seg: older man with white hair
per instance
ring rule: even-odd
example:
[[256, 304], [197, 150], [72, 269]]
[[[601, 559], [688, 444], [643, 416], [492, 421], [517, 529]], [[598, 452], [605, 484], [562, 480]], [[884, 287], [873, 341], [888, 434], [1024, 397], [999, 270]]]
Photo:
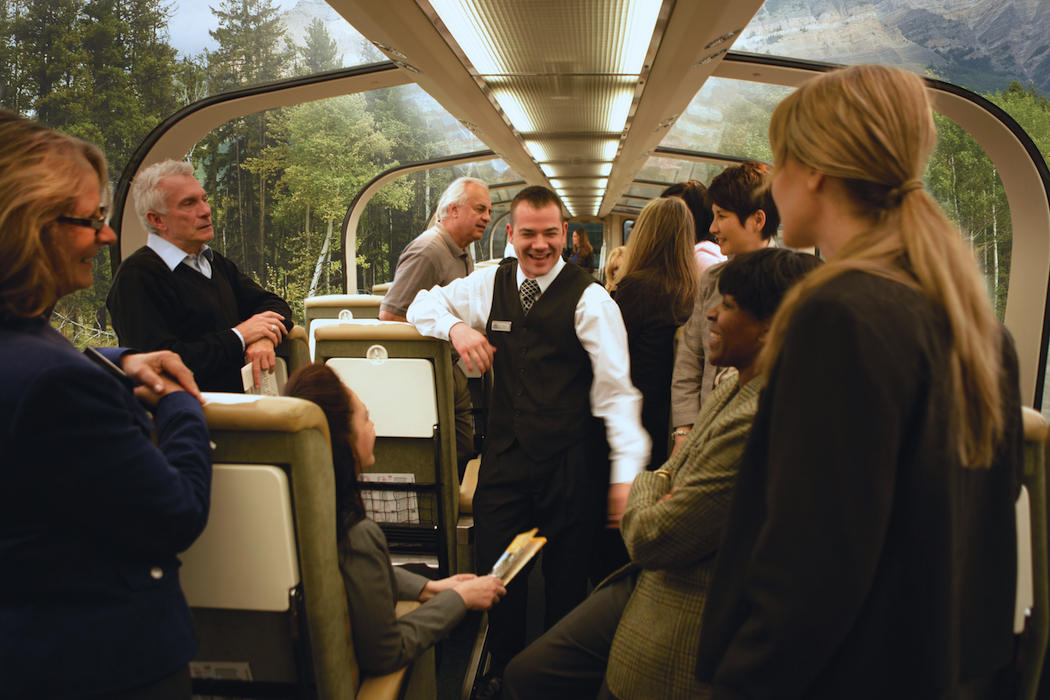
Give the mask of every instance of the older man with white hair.
[[[394, 280], [380, 307], [379, 319], [405, 322], [408, 308], [419, 291], [445, 285], [470, 274], [475, 267], [467, 249], [471, 243], [481, 239], [491, 218], [491, 203], [487, 183], [477, 178], [462, 177], [452, 182], [438, 202], [435, 226], [421, 234], [406, 247], [399, 258]], [[474, 438], [470, 420], [471, 402], [466, 376], [457, 364], [454, 368], [457, 454], [461, 477], [467, 463], [474, 453]]]
[[147, 351], [166, 349], [176, 352], [195, 375], [198, 386], [205, 391], [241, 392], [243, 388], [240, 371], [247, 361], [253, 364], [255, 386], [260, 386], [261, 371], [274, 371], [274, 349], [292, 327], [292, 311], [286, 302], [241, 272], [235, 264], [206, 245], [215, 236], [206, 192], [195, 177], [190, 163], [169, 160], [149, 167], [134, 177], [131, 192], [138, 216], [149, 234], [147, 243], [122, 262], [115, 276], [106, 302], [121, 344]]

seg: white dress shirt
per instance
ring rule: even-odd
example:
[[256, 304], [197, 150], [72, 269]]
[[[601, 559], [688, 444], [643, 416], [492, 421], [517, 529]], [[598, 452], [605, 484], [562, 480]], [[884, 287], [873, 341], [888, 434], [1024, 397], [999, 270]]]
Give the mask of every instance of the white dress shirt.
[[[594, 377], [590, 393], [592, 414], [605, 420], [612, 464], [610, 483], [629, 483], [646, 467], [651, 449], [650, 439], [640, 423], [642, 395], [631, 383], [627, 335], [619, 308], [600, 284], [587, 285], [576, 306], [574, 324], [577, 336], [590, 358]], [[456, 280], [444, 287], [437, 286], [419, 292], [408, 309], [407, 319], [424, 335], [449, 341], [449, 330], [460, 321], [485, 334], [493, 297], [494, 283], [498, 265], [477, 270], [467, 277]], [[564, 261], [559, 258], [551, 272], [537, 279], [541, 296], [565, 266]], [[517, 271], [518, 289], [526, 278], [519, 265]]]

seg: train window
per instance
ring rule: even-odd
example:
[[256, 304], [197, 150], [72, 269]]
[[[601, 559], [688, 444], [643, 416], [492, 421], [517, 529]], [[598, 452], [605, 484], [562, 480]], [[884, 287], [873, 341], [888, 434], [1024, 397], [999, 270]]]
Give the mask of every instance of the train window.
[[326, 3], [295, 3], [278, 0], [224, 0], [218, 3], [185, 0], [170, 6], [167, 28], [171, 45], [180, 52], [182, 80], [178, 83], [179, 89], [193, 92], [192, 102], [209, 95], [295, 76], [305, 76], [382, 61], [387, 58]]
[[[349, 95], [253, 114], [228, 122], [210, 133], [191, 150], [190, 159], [210, 196], [216, 227], [215, 248], [232, 259], [265, 286], [290, 301], [299, 323], [303, 317], [303, 298], [343, 291], [342, 223], [350, 203], [371, 179], [394, 165], [484, 149], [480, 141], [417, 86], [408, 85]], [[389, 281], [386, 270], [410, 239], [422, 230], [450, 176], [432, 171], [405, 176], [381, 189], [363, 215], [358, 232], [360, 264], [376, 268], [367, 276], [368, 285]]]
[[710, 77], [663, 140], [660, 146], [748, 159], [773, 162], [768, 140], [769, 120], [774, 108], [793, 89], [778, 86]]
[[[956, 224], [972, 247], [986, 280], [989, 295], [1001, 320], [1005, 317], [1012, 244], [1012, 228], [1009, 208], [1002, 183], [986, 152], [957, 124], [939, 115], [935, 115], [939, 138], [925, 181], [927, 187]], [[663, 147], [771, 162], [773, 158], [768, 141], [768, 123], [773, 110], [790, 89], [741, 81], [711, 78], [705, 85], [662, 143]], [[663, 181], [698, 180], [706, 184], [722, 169], [717, 165], [652, 157], [641, 172], [638, 178]], [[1016, 87], [1005, 94], [990, 96], [1005, 109], [1025, 113], [1021, 107], [1027, 98], [1034, 103], [1036, 96]], [[1043, 109], [1045, 124], [1050, 125], [1050, 104]], [[1044, 130], [1050, 140], [1050, 129]]]
[[632, 232], [635, 223], [635, 219], [627, 219], [623, 221], [622, 230], [622, 245], [626, 245]]
[[946, 12], [943, 3], [914, 3], [909, 10], [891, 3], [800, 3], [789, 0], [768, 0], [734, 41], [733, 50], [841, 64], [889, 63], [984, 94], [1001, 88], [1015, 80], [1024, 85], [1034, 82], [1045, 93], [1050, 87], [1050, 52], [1047, 47], [1047, 23], [1050, 17], [1041, 3], [974, 2], [972, 10]]
[[[476, 177], [496, 186], [489, 192], [493, 203], [493, 214], [483, 237], [474, 247], [475, 263], [494, 257], [498, 259], [503, 257], [503, 245], [506, 241], [505, 225], [500, 245], [494, 239], [494, 228], [501, 213], [509, 211], [509, 203], [518, 188], [507, 199], [507, 192], [498, 187], [499, 183], [516, 181], [519, 177], [501, 160], [488, 160], [480, 162], [431, 169], [406, 175], [387, 184], [366, 204], [358, 224], [357, 243], [358, 286], [363, 289], [392, 281], [399, 256], [409, 242], [428, 228], [441, 195], [452, 181], [460, 177]], [[494, 250], [489, 255], [490, 242]]]

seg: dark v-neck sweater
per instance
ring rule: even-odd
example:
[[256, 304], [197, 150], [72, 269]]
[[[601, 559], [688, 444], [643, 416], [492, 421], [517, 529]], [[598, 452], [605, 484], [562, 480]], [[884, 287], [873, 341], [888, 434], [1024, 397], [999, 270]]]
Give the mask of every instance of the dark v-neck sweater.
[[284, 316], [286, 329], [292, 329], [292, 313], [287, 303], [275, 294], [267, 291], [239, 270], [234, 263], [217, 253], [213, 256], [211, 280], [182, 262], [172, 271], [152, 249], [144, 246], [123, 261], [116, 274], [106, 302], [121, 345], [148, 351], [167, 349], [176, 352], [193, 372], [201, 391], [243, 392], [239, 369], [244, 365], [244, 348], [231, 328], [255, 314], [271, 310]]

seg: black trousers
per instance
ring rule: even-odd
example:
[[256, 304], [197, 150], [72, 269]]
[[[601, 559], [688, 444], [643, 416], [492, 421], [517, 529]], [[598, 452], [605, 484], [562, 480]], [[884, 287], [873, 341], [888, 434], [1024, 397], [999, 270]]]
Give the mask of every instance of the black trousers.
[[192, 693], [192, 683], [188, 664], [182, 666], [169, 675], [146, 684], [96, 697], [94, 700], [190, 700]]
[[[548, 541], [543, 551], [543, 572], [545, 580], [545, 629], [548, 629], [586, 598], [589, 562], [596, 537], [602, 525], [608, 487], [607, 477], [594, 469], [588, 454], [590, 442], [583, 440], [548, 460], [540, 462], [530, 459], [516, 442], [505, 452], [495, 454], [487, 449], [483, 457], [473, 507], [476, 529], [478, 573], [487, 573], [516, 535], [535, 527]], [[528, 567], [517, 575], [508, 588], [508, 593], [489, 613], [489, 648], [492, 655], [492, 670], [499, 675], [508, 662], [524, 648], [527, 608]]]
[[509, 700], [540, 698], [544, 700], [574, 700], [588, 698], [609, 698], [604, 681], [613, 638], [635, 585], [637, 576], [633, 574], [613, 581], [598, 590], [508, 664], [503, 677], [503, 695]]

